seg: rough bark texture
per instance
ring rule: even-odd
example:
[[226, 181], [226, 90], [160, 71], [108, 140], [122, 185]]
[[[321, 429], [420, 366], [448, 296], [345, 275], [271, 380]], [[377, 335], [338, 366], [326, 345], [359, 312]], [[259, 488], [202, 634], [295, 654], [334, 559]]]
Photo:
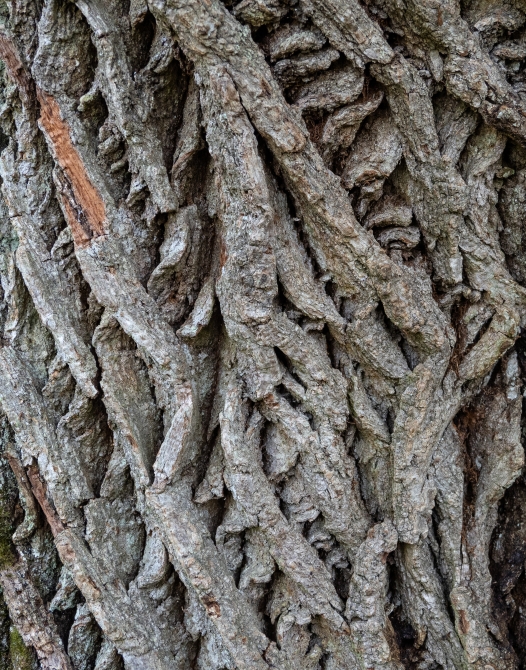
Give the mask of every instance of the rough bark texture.
[[520, 0], [161, 0], [13, 0], [0, 5], [0, 670], [513, 670], [526, 667], [526, 496], [522, 410], [526, 372], [526, 106], [526, 5]]

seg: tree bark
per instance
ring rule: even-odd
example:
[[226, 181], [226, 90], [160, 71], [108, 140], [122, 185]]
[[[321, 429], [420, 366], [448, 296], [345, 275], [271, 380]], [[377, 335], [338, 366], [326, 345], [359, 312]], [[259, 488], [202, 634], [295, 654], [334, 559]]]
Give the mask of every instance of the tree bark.
[[0, 4], [0, 589], [0, 670], [403, 670], [517, 670], [526, 664], [526, 498], [522, 411], [526, 372], [526, 253], [523, 238], [526, 198], [526, 11], [520, 0], [240, 0], [13, 0]]

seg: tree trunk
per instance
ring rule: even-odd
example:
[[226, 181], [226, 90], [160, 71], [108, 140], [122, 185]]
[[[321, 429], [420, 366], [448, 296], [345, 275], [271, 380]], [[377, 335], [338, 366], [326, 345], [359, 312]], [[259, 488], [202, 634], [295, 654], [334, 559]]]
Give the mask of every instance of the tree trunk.
[[53, 0], [0, 2], [0, 177], [0, 329], [0, 670], [402, 670], [510, 670], [526, 667], [526, 503], [522, 411], [526, 356], [520, 328], [526, 324], [526, 69], [526, 5], [514, 0], [241, 0]]

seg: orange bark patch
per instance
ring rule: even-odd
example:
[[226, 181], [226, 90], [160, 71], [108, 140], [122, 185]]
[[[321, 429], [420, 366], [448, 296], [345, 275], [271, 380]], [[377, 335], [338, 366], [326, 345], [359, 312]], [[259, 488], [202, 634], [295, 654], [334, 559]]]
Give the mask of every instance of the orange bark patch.
[[104, 224], [106, 217], [105, 206], [99, 193], [90, 180], [83, 163], [71, 139], [69, 127], [61, 117], [59, 106], [54, 98], [39, 90], [37, 94], [41, 107], [40, 121], [53, 146], [56, 158], [70, 184], [75, 202], [82, 213], [83, 221], [79, 222], [77, 214], [71, 205], [66, 208], [70, 226], [75, 240], [85, 246], [90, 239], [104, 234]]

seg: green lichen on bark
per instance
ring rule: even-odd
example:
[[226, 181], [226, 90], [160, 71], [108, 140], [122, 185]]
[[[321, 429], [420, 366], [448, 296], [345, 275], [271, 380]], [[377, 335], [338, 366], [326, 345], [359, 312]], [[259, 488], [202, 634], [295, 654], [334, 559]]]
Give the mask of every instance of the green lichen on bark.
[[35, 653], [25, 645], [22, 637], [16, 628], [12, 625], [9, 635], [9, 648], [10, 670], [34, 670], [37, 666], [35, 662]]

